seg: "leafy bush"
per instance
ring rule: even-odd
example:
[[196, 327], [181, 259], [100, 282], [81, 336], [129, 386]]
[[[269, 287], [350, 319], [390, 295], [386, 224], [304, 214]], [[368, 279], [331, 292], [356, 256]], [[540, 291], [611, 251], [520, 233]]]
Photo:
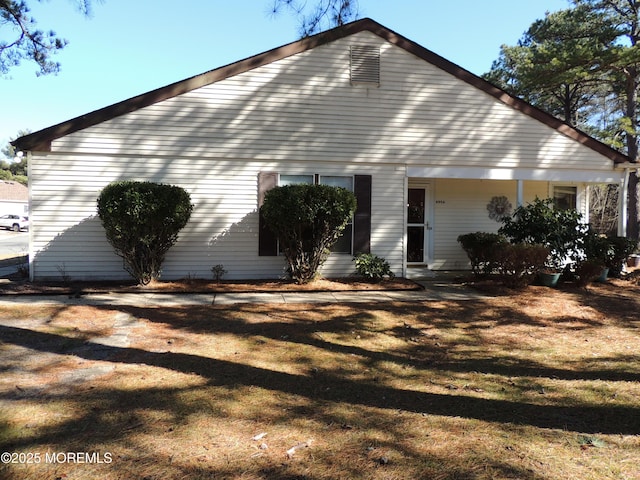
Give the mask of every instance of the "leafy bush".
[[543, 245], [549, 248], [550, 253], [546, 265], [555, 269], [562, 269], [569, 259], [578, 259], [583, 247], [582, 242], [586, 227], [581, 221], [582, 217], [580, 213], [573, 209], [563, 210], [554, 208], [553, 199], [536, 199], [533, 203], [517, 207], [512, 216], [503, 219], [503, 226], [499, 229], [499, 233], [505, 235], [513, 243], [523, 243]]
[[584, 234], [583, 243], [583, 252], [586, 260], [599, 262], [603, 267], [609, 264], [614, 254], [614, 249], [612, 243], [608, 237], [598, 234], [590, 227]]
[[612, 252], [607, 260], [606, 265], [609, 269], [609, 275], [613, 277], [619, 277], [628, 256], [636, 250], [637, 246], [637, 242], [631, 239], [624, 237], [614, 236], [616, 237], [607, 237]]
[[499, 251], [507, 242], [506, 238], [502, 235], [494, 233], [478, 232], [458, 236], [457, 240], [465, 251], [471, 263], [472, 271], [476, 276], [487, 275], [493, 272], [497, 267], [497, 255]]
[[218, 283], [222, 280], [223, 276], [228, 272], [224, 267], [222, 264], [218, 264], [211, 268], [212, 275], [217, 284]]
[[193, 207], [188, 193], [180, 187], [149, 182], [119, 181], [107, 185], [101, 192], [97, 200], [98, 214], [102, 222], [108, 240], [118, 255], [123, 258], [125, 268], [140, 284], [148, 284], [151, 280], [159, 278], [163, 261], [166, 253], [177, 241], [179, 231], [188, 223]]
[[597, 234], [590, 228], [585, 234], [583, 243], [584, 249], [584, 255], [587, 260], [597, 261], [604, 267], [609, 268], [609, 275], [613, 277], [618, 277], [627, 258], [635, 249], [637, 244], [634, 240], [625, 237], [611, 236], [605, 236]]
[[306, 283], [315, 278], [318, 270], [328, 257], [331, 248], [337, 241], [356, 208], [356, 198], [352, 192], [344, 188], [322, 185], [297, 184], [273, 188], [266, 193], [261, 212], [266, 223], [277, 236], [286, 259], [290, 276], [298, 283]]
[[523, 243], [509, 244], [508, 243], [500, 246], [496, 253], [496, 261], [503, 285], [513, 288], [520, 288], [526, 286], [531, 282], [535, 275], [544, 265], [549, 255], [549, 248], [542, 245], [529, 244]]
[[391, 270], [389, 263], [385, 259], [373, 254], [367, 253], [358, 253], [353, 259], [355, 262], [355, 267], [358, 274], [366, 278], [376, 281], [382, 280], [385, 276], [392, 278], [395, 276]]

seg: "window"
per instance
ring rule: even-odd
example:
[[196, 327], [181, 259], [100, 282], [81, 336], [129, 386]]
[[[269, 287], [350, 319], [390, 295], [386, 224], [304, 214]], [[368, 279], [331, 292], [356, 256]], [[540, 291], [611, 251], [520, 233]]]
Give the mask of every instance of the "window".
[[[351, 253], [371, 253], [371, 223], [372, 176], [367, 174], [358, 174], [351, 177], [335, 176], [323, 176], [324, 181], [333, 178], [349, 178], [357, 201], [357, 208], [353, 218], [351, 235], [352, 239]], [[280, 175], [276, 172], [268, 171], [260, 171], [257, 177], [257, 187], [258, 210], [262, 206], [266, 192], [280, 184], [281, 185], [288, 181], [315, 183], [317, 177], [313, 175], [296, 176]], [[268, 228], [261, 213], [258, 214], [258, 255], [261, 257], [278, 256], [278, 243], [276, 235]], [[344, 237], [349, 238], [349, 234], [345, 233]]]
[[577, 187], [573, 186], [553, 186], [553, 197], [556, 208], [562, 210], [577, 209]]
[[[344, 228], [343, 232], [334, 245], [331, 250], [334, 253], [343, 253], [350, 254], [352, 253], [353, 233], [353, 216]], [[337, 187], [341, 187], [353, 192], [353, 177], [349, 176], [320, 176], [319, 183], [322, 184]]]
[[[354, 180], [352, 176], [310, 175], [291, 175], [279, 174], [279, 186], [298, 184], [319, 184], [345, 188], [350, 191], [354, 192]], [[351, 218], [345, 228], [342, 234], [334, 245], [331, 250], [334, 253], [342, 253], [351, 254], [353, 241], [353, 218]], [[281, 252], [280, 247], [277, 251]]]
[[299, 184], [314, 184], [314, 175], [280, 175], [279, 187], [280, 186]]

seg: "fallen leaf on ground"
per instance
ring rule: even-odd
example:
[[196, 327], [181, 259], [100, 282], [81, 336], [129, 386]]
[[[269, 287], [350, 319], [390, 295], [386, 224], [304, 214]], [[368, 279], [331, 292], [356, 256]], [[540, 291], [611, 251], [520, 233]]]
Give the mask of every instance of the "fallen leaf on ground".
[[290, 458], [294, 455], [296, 451], [302, 448], [307, 448], [311, 446], [312, 440], [310, 439], [305, 442], [301, 442], [295, 445], [288, 450], [286, 452], [287, 457]]

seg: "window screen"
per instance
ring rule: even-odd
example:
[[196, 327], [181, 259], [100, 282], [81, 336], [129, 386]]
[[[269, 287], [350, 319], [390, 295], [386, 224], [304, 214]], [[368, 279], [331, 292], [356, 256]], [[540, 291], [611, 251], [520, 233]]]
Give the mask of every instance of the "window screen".
[[562, 210], [576, 209], [577, 205], [577, 187], [573, 186], [554, 186], [553, 190], [554, 200], [555, 207]]

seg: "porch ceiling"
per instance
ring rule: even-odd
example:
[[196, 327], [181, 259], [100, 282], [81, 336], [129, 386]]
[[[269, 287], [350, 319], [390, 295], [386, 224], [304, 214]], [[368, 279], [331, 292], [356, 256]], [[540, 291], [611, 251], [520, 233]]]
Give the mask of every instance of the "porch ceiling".
[[439, 178], [462, 179], [505, 180], [518, 180], [564, 182], [599, 183], [620, 183], [624, 177], [624, 172], [616, 170], [577, 170], [541, 168], [537, 169], [523, 168], [494, 168], [459, 166], [407, 166], [407, 176], [413, 178]]

